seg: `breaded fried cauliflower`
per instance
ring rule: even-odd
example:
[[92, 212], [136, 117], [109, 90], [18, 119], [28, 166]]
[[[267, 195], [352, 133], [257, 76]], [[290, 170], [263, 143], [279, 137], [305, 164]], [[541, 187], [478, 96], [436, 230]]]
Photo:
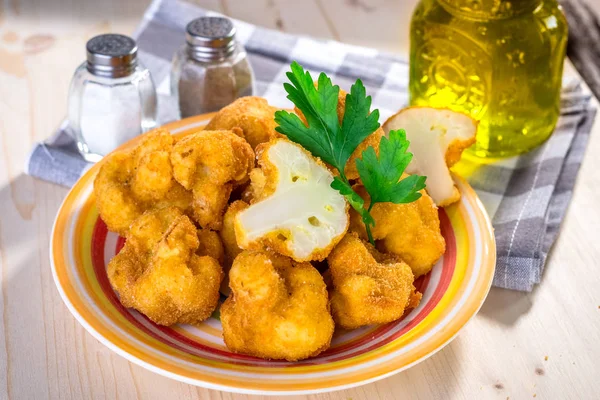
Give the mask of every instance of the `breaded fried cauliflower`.
[[[119, 294], [121, 303], [126, 307], [134, 308], [158, 324], [167, 326], [178, 323], [195, 324], [208, 318], [217, 306], [219, 297], [219, 287], [223, 273], [218, 261], [211, 254], [218, 257], [219, 252], [214, 250], [212, 244], [200, 246], [199, 237], [206, 240], [205, 232], [200, 234], [191, 220], [175, 206], [147, 212], [133, 222], [128, 233], [125, 246], [109, 263], [107, 269], [108, 278], [114, 290]], [[208, 241], [216, 238], [210, 233]]]
[[346, 232], [349, 222], [346, 199], [330, 186], [334, 176], [325, 166], [299, 145], [280, 138], [261, 145], [257, 148], [258, 160], [261, 169], [255, 169], [252, 173], [252, 204], [246, 209], [239, 212], [235, 220], [235, 231], [237, 243], [241, 248], [258, 250], [266, 247], [300, 262], [324, 259]]
[[[419, 199], [411, 203], [401, 204], [387, 203], [376, 203], [370, 212], [376, 223], [372, 230], [372, 234], [380, 251], [397, 255], [410, 266], [415, 276], [418, 277], [429, 272], [445, 251], [445, 240], [441, 233], [437, 207], [429, 195], [423, 190]], [[358, 232], [361, 238], [366, 239], [367, 235], [361, 217], [351, 209], [351, 225], [350, 230]], [[355, 191], [365, 199], [365, 207], [369, 206], [370, 201], [367, 191], [360, 185], [354, 185]]]
[[399, 319], [408, 307], [415, 307], [420, 299], [421, 294], [415, 291], [413, 274], [409, 266], [396, 257], [380, 253], [366, 241], [362, 241], [354, 232], [349, 232], [334, 249], [328, 258], [329, 269], [333, 283], [333, 289], [331, 293], [331, 309], [336, 324], [347, 329], [352, 329], [371, 324], [383, 324]]
[[454, 182], [449, 169], [459, 161], [464, 150], [476, 142], [478, 122], [468, 115], [447, 109], [442, 109], [415, 106], [402, 109], [384, 123], [383, 128], [386, 134], [395, 129], [405, 129], [407, 138], [410, 142], [409, 150], [414, 156], [406, 169], [407, 173], [427, 176], [427, 192], [439, 207], [445, 207], [459, 200], [460, 193]]
[[224, 249], [224, 269], [227, 274], [235, 258], [242, 250], [238, 245], [235, 233], [235, 218], [240, 212], [248, 208], [248, 204], [241, 200], [237, 200], [229, 205], [224, 215], [222, 229], [218, 232], [222, 241]]
[[240, 98], [229, 105], [221, 109], [211, 120], [206, 127], [207, 130], [230, 130], [234, 128], [240, 128], [244, 137], [254, 150], [261, 143], [267, 142], [273, 138], [282, 136], [275, 131], [276, 124], [274, 120], [274, 113], [278, 110], [276, 107], [270, 106], [264, 98], [249, 96]]
[[334, 323], [329, 311], [329, 304], [326, 286], [319, 272], [308, 263], [298, 263], [286, 257], [268, 252], [244, 251], [237, 256], [230, 272], [230, 286], [232, 294], [221, 307], [221, 318], [224, 339], [228, 348], [237, 353], [245, 354], [267, 359], [282, 359], [294, 361], [317, 355], [329, 347], [334, 329]]
[[184, 187], [193, 192], [193, 201], [192, 206], [194, 218], [202, 227], [214, 230], [221, 230], [223, 215], [233, 188], [248, 181], [248, 175], [254, 165], [254, 152], [246, 141], [231, 131], [217, 131], [203, 130], [185, 137], [176, 143], [171, 154], [171, 162], [173, 166], [173, 174], [176, 180]]
[[199, 246], [197, 250], [196, 249], [196, 254], [200, 256], [209, 256], [215, 259], [222, 266], [225, 260], [225, 252], [224, 245], [220, 237], [218, 232], [206, 229], [199, 229], [197, 233], [199, 241]]
[[169, 157], [174, 141], [170, 133], [163, 129], [157, 129], [144, 135], [139, 144], [132, 149], [112, 153], [105, 158], [94, 182], [94, 193], [100, 216], [110, 230], [124, 236], [127, 232], [131, 223], [146, 211], [173, 205], [185, 210], [191, 207], [191, 194], [173, 179], [173, 171]]

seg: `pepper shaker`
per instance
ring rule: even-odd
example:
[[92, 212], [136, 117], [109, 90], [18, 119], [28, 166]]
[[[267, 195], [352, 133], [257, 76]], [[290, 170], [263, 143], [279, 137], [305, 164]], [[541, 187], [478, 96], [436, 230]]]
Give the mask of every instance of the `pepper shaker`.
[[239, 97], [252, 95], [254, 91], [254, 77], [244, 49], [235, 39], [235, 28], [229, 19], [222, 17], [201, 17], [190, 22], [186, 28], [186, 42], [176, 53], [173, 59], [171, 74], [171, 92], [178, 101], [180, 117], [186, 117], [216, 111], [229, 104]]
[[69, 98], [69, 129], [72, 135], [76, 139], [78, 150], [86, 161], [96, 162], [123, 143], [136, 136], [155, 127], [157, 112], [157, 101], [155, 87], [149, 71], [137, 59], [137, 46], [134, 40], [127, 36], [116, 34], [103, 34], [90, 39], [86, 44], [87, 58], [76, 70], [71, 82]]

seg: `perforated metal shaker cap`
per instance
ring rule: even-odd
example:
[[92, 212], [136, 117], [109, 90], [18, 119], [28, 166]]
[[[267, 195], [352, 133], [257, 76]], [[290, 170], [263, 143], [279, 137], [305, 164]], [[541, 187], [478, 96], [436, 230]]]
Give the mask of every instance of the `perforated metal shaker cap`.
[[236, 30], [232, 22], [228, 18], [210, 16], [212, 17], [201, 17], [193, 20], [186, 26], [186, 41], [190, 48], [193, 57], [204, 60], [213, 60], [220, 59], [229, 55], [234, 51], [236, 45], [235, 40], [235, 36]]
[[135, 41], [131, 38], [127, 36], [118, 34], [103, 34], [92, 38], [86, 43], [87, 57], [87, 67], [88, 71], [95, 75], [115, 78], [127, 76], [133, 72], [137, 63], [137, 46]]

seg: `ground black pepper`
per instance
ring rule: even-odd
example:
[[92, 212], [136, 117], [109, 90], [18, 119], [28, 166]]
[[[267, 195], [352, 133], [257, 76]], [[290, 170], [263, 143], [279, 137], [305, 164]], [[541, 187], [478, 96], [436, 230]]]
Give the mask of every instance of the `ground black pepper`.
[[182, 118], [219, 110], [240, 97], [253, 95], [253, 73], [243, 48], [235, 42], [235, 29], [228, 19], [220, 17], [203, 17], [190, 22], [187, 27], [186, 43], [176, 54], [173, 60], [171, 76], [171, 86], [172, 94], [177, 95], [180, 114]]

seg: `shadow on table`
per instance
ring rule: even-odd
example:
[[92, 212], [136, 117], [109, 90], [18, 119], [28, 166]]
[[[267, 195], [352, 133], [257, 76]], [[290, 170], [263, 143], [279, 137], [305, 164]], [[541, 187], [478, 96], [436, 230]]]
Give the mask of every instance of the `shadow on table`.
[[479, 313], [482, 317], [495, 320], [501, 324], [509, 326], [515, 324], [520, 317], [528, 313], [532, 306], [533, 302], [533, 293], [521, 292], [499, 288], [492, 288]]
[[[52, 225], [57, 209], [67, 192], [66, 188], [40, 181], [21, 173], [0, 189], [0, 250], [3, 254], [3, 279], [6, 279], [6, 287], [12, 288], [21, 285], [27, 290], [27, 277], [39, 277], [42, 268], [48, 267], [49, 261], [48, 251]], [[40, 229], [41, 226], [48, 229]]]

